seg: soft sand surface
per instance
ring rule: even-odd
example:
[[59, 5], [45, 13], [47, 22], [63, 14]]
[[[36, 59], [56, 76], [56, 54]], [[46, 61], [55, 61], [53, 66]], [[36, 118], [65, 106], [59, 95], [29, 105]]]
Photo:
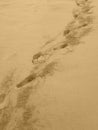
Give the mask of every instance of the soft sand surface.
[[[46, 123], [45, 130], [97, 130], [98, 128], [98, 68], [98, 41], [97, 37], [98, 33], [97, 18], [94, 24], [95, 30], [91, 34], [87, 36], [84, 40], [86, 44], [82, 44], [75, 49], [73, 53], [66, 55], [64, 59], [61, 59], [61, 69], [60, 67], [61, 72], [57, 72], [54, 76], [47, 79], [45, 84], [40, 89], [35, 97], [37, 103], [39, 108], [41, 118], [44, 125]], [[1, 79], [11, 68], [17, 67], [18, 71], [21, 75], [21, 77], [25, 77], [25, 76], [32, 68], [32, 64], [31, 62], [33, 54], [37, 51], [44, 41], [54, 36], [63, 29], [66, 24], [70, 21], [72, 16], [71, 12], [75, 5], [73, 0], [14, 0], [0, 0], [0, 75]], [[98, 7], [97, 9], [98, 1], [94, 0], [94, 5], [96, 5], [95, 10], [95, 17], [98, 18]]]

